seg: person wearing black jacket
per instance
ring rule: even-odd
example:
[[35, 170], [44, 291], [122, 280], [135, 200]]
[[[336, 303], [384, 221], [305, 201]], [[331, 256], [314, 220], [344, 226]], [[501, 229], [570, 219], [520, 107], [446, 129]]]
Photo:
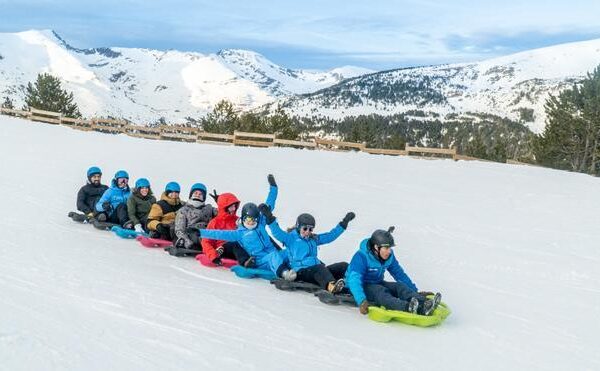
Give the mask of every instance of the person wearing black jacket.
[[77, 209], [83, 213], [89, 220], [95, 216], [95, 206], [96, 204], [103, 194], [108, 188], [108, 186], [101, 184], [101, 179], [102, 173], [100, 168], [93, 166], [88, 169], [87, 174], [87, 184], [80, 188], [77, 197]]

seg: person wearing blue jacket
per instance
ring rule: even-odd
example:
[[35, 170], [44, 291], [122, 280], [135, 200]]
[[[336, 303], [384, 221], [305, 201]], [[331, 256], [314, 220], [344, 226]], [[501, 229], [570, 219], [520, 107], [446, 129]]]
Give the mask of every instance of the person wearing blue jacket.
[[[260, 212], [256, 204], [252, 203], [246, 203], [242, 208], [240, 223], [236, 230], [225, 230], [199, 229], [200, 237], [217, 240], [234, 241], [238, 243], [241, 247], [253, 260], [252, 266], [259, 269], [270, 270], [279, 276], [289, 280], [295, 279], [295, 274], [292, 270], [288, 269], [285, 259], [285, 252], [280, 250], [272, 240], [266, 230], [266, 219]], [[273, 175], [268, 176], [270, 187], [266, 203], [270, 208], [274, 209], [278, 191]], [[247, 262], [240, 262], [238, 258], [240, 264], [248, 267]]]
[[[355, 253], [346, 272], [346, 283], [359, 307], [361, 314], [367, 314], [370, 303], [379, 306], [383, 306], [389, 310], [396, 310], [427, 315], [431, 315], [441, 300], [441, 296], [438, 292], [432, 299], [427, 299], [428, 292], [419, 292], [416, 286], [399, 264], [393, 253], [394, 240], [392, 234], [394, 228], [390, 227], [389, 231], [377, 230], [368, 238], [361, 242], [359, 251]], [[386, 270], [390, 273], [396, 282], [390, 282], [384, 281], [384, 275]]]
[[296, 280], [317, 284], [322, 288], [332, 293], [339, 293], [345, 286], [344, 276], [348, 265], [345, 261], [326, 266], [317, 257], [319, 246], [333, 242], [346, 230], [349, 222], [355, 218], [355, 213], [349, 212], [330, 232], [319, 234], [312, 234], [316, 224], [315, 219], [312, 215], [305, 213], [298, 216], [293, 230], [289, 232], [282, 230], [268, 205], [262, 204], [258, 207], [263, 215], [264, 215], [274, 237], [286, 246], [287, 261], [290, 266], [297, 274]]
[[110, 187], [106, 190], [98, 201], [95, 206], [96, 211], [99, 213], [96, 218], [99, 222], [108, 222], [118, 224], [128, 229], [133, 229], [133, 223], [129, 219], [126, 202], [132, 193], [128, 184], [129, 176], [125, 170], [118, 170], [115, 174]]

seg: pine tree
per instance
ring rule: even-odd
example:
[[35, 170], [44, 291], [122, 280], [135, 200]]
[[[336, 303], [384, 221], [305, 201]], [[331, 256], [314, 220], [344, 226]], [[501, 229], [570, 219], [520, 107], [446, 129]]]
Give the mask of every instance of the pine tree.
[[232, 103], [226, 100], [222, 100], [215, 106], [212, 112], [208, 113], [206, 117], [201, 120], [203, 130], [207, 132], [223, 134], [232, 134], [237, 128], [239, 124], [239, 119]]
[[551, 96], [546, 103], [547, 123], [543, 133], [537, 137], [534, 143], [534, 152], [537, 163], [555, 168], [600, 175], [600, 65], [585, 80], [562, 92], [557, 96]]
[[25, 102], [27, 107], [50, 111], [54, 112], [58, 112], [66, 116], [78, 118], [81, 117], [77, 104], [74, 101], [74, 94], [62, 89], [61, 84], [59, 79], [47, 73], [39, 74], [34, 83], [29, 82], [26, 91]]
[[4, 101], [1, 106], [3, 108], [10, 109], [14, 109], [14, 104], [12, 100], [8, 97], [5, 97]]
[[285, 112], [281, 106], [278, 106], [274, 114], [266, 118], [267, 122], [267, 132], [276, 134], [278, 138], [285, 139], [293, 140], [298, 139], [300, 133], [300, 129], [295, 125], [293, 121]]

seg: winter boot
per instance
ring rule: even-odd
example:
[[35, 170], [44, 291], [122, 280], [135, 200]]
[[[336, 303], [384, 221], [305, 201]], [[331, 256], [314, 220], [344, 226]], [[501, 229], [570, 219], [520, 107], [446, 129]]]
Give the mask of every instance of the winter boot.
[[420, 314], [427, 316], [431, 316], [439, 304], [441, 300], [441, 295], [440, 293], [436, 293], [433, 298], [425, 300], [422, 307], [420, 311]]
[[417, 314], [419, 307], [419, 303], [417, 299], [418, 298], [412, 297], [409, 302], [407, 306], [407, 312]]
[[132, 230], [134, 229], [134, 223], [131, 221], [130, 220], [126, 221], [123, 225], [124, 230], [125, 229]]
[[282, 278], [288, 281], [293, 281], [296, 279], [297, 275], [296, 271], [292, 270], [294, 269], [290, 269], [288, 270], [284, 270], [281, 275], [282, 275]]
[[338, 279], [337, 281], [333, 282], [333, 281], [328, 284], [328, 286], [327, 291], [328, 291], [333, 294], [336, 294], [341, 292], [345, 286], [345, 280], [343, 279]]
[[100, 213], [96, 216], [96, 220], [100, 222], [106, 222], [107, 220], [107, 215], [104, 213]]

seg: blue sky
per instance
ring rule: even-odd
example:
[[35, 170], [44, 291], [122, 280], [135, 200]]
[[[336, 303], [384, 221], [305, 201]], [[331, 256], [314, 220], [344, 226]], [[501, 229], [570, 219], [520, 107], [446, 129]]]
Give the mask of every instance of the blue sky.
[[457, 0], [437, 1], [423, 0], [353, 1], [326, 0], [282, 1], [195, 1], [173, 0], [167, 2], [130, 0], [65, 1], [35, 0], [10, 1], [0, 0], [0, 32], [15, 32], [30, 29], [53, 29], [74, 47], [116, 46], [182, 50], [209, 53], [225, 48], [243, 48], [260, 52], [273, 61], [286, 67], [325, 69], [343, 65], [355, 65], [378, 69], [479, 60], [548, 45], [600, 38], [600, 0], [571, 0], [567, 1], [541, 0], [483, 0], [475, 1]]

